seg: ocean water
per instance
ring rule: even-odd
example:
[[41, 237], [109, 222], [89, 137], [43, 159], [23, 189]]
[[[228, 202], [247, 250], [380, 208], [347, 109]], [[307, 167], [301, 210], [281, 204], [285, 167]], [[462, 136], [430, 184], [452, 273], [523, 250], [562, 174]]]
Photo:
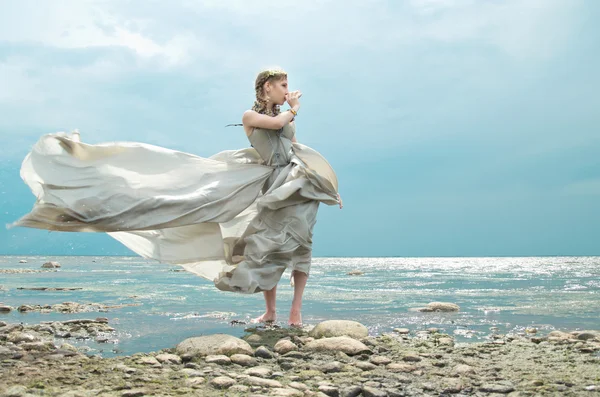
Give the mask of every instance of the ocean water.
[[[499, 333], [522, 332], [527, 327], [536, 327], [542, 335], [553, 330], [600, 329], [600, 257], [503, 257], [499, 258], [314, 258], [310, 277], [304, 294], [303, 321], [310, 326], [327, 319], [348, 319], [364, 323], [373, 335], [403, 327], [414, 331], [435, 327], [454, 335], [459, 342], [478, 342], [490, 337], [490, 327], [497, 327]], [[30, 324], [45, 321], [105, 317], [116, 331], [109, 343], [97, 343], [93, 340], [67, 341], [75, 345], [88, 346], [90, 354], [99, 354], [105, 357], [151, 351], [172, 347], [187, 337], [218, 333], [243, 336], [245, 325], [231, 325], [232, 320], [247, 321], [261, 314], [264, 308], [262, 294], [243, 295], [219, 291], [208, 281], [186, 272], [177, 266], [160, 264], [137, 257], [47, 257], [1, 256], [0, 269], [38, 269], [48, 260], [58, 261], [62, 266], [57, 272], [0, 274], [0, 302], [15, 307], [25, 304], [55, 304], [65, 302], [131, 305], [102, 312], [70, 314], [29, 312], [0, 313], [0, 320]], [[285, 327], [293, 293], [287, 272], [278, 287], [278, 321]], [[453, 302], [462, 308], [458, 313], [413, 313], [410, 308], [421, 307], [432, 301]], [[83, 289], [72, 291], [44, 291], [26, 290], [19, 287], [77, 287]], [[351, 276], [346, 273], [358, 269], [365, 273], [360, 276]]]

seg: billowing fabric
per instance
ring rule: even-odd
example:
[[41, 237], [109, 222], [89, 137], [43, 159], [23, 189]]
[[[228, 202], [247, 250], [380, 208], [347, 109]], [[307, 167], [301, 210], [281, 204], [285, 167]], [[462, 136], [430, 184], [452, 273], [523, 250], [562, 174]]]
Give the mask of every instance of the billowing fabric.
[[274, 288], [286, 268], [309, 273], [312, 251], [312, 237], [319, 204], [334, 205], [338, 203], [336, 174], [324, 157], [311, 148], [291, 141], [295, 133], [294, 123], [279, 130], [255, 129], [249, 138], [253, 148], [223, 151], [208, 158], [138, 142], [115, 142], [91, 145], [80, 142], [78, 134], [55, 133], [42, 136], [22, 163], [21, 176], [37, 198], [32, 211], [11, 225], [59, 231], [84, 232], [105, 232], [142, 257], [179, 265], [188, 271], [210, 280], [221, 290], [251, 293]]

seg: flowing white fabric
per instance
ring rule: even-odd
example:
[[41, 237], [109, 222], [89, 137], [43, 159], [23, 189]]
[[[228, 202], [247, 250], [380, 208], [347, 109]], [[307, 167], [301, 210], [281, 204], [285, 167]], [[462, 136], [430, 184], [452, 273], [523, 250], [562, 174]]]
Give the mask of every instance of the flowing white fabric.
[[[224, 151], [208, 158], [138, 142], [115, 142], [93, 145], [80, 142], [78, 134], [55, 133], [42, 136], [22, 163], [21, 176], [37, 198], [33, 210], [8, 227], [20, 226], [59, 231], [84, 232], [105, 232], [141, 256], [162, 262], [180, 265], [188, 271], [215, 282], [216, 286], [223, 290], [251, 293], [273, 288], [287, 267], [307, 272], [311, 256], [312, 232], [319, 203], [337, 204], [337, 177], [328, 162], [317, 152], [306, 146], [288, 141], [295, 130], [287, 129], [278, 137], [290, 147], [289, 162], [284, 166], [273, 166], [253, 148]], [[268, 130], [255, 130], [254, 134], [275, 132]]]

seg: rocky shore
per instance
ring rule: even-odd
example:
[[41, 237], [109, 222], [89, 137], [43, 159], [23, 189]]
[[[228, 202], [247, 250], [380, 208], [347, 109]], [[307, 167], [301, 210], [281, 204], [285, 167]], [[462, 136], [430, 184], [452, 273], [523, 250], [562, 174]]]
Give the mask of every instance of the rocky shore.
[[249, 396], [253, 395], [342, 397], [417, 396], [577, 396], [600, 395], [600, 331], [553, 332], [542, 337], [530, 332], [519, 334], [494, 334], [488, 342], [460, 344], [451, 336], [436, 329], [415, 332], [408, 329], [397, 329], [391, 333], [371, 337], [363, 325], [350, 321], [326, 321], [311, 329], [268, 327], [247, 328], [243, 339], [221, 334], [195, 337], [184, 340], [172, 348], [156, 352], [109, 358], [87, 355], [68, 343], [69, 338], [110, 338], [114, 330], [104, 318], [46, 322], [32, 325], [0, 323], [0, 396], [110, 396], [129, 397], [149, 395], [160, 396]]

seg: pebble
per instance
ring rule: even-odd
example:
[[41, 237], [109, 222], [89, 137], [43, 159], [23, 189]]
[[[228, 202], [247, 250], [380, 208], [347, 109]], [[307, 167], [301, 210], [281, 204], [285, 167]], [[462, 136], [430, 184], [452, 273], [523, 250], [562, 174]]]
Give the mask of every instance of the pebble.
[[228, 357], [224, 355], [209, 355], [204, 358], [204, 359], [206, 363], [211, 364], [223, 365], [227, 365], [231, 364], [231, 359]]
[[248, 355], [244, 354], [233, 354], [233, 355], [229, 357], [231, 362], [238, 365], [245, 366], [249, 367], [257, 365], [257, 363], [256, 359]]
[[244, 374], [250, 375], [250, 376], [266, 378], [270, 377], [272, 375], [272, 371], [270, 368], [264, 367], [253, 367], [255, 368], [251, 368], [244, 371]]
[[268, 359], [272, 359], [274, 356], [272, 352], [267, 348], [265, 346], [261, 346], [257, 348], [254, 354], [257, 357]]
[[229, 388], [235, 384], [236, 382], [235, 380], [229, 377], [225, 376], [218, 376], [220, 377], [213, 378], [210, 382], [210, 383], [213, 387], [221, 389], [225, 389]]
[[277, 342], [274, 346], [274, 351], [280, 354], [284, 354], [289, 352], [298, 350], [298, 346], [289, 340], [285, 339], [282, 339]]

